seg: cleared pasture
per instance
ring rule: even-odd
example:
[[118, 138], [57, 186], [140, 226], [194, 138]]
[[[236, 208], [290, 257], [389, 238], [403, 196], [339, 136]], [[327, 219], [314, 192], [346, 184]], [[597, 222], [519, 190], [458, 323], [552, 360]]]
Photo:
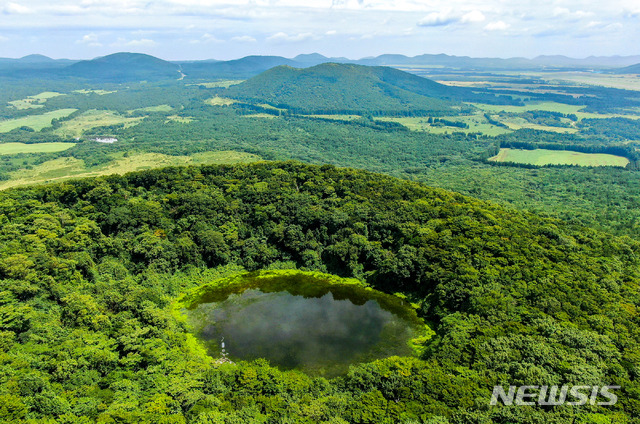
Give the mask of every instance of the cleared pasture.
[[628, 158], [607, 154], [584, 153], [564, 150], [554, 150], [540, 149], [530, 150], [502, 148], [497, 155], [489, 159], [490, 161], [501, 162], [509, 162], [536, 165], [536, 166], [553, 165], [603, 166], [625, 167], [629, 162]]
[[533, 102], [522, 106], [500, 105], [492, 105], [477, 103], [468, 103], [488, 113], [498, 113], [502, 111], [513, 113], [521, 113], [534, 110], [543, 111], [557, 112], [565, 114], [575, 114], [579, 120], [586, 119], [602, 119], [616, 117], [620, 117], [632, 119], [640, 119], [640, 115], [610, 114], [601, 114], [586, 112], [581, 112], [586, 106], [578, 105], [570, 105], [553, 102]]
[[90, 89], [84, 89], [80, 90], [76, 90], [72, 91], [75, 93], [82, 94], [92, 94], [103, 95], [115, 93], [118, 91], [110, 91], [99, 89], [94, 90]]
[[238, 102], [235, 101], [235, 100], [228, 98], [221, 97], [217, 96], [214, 97], [206, 100], [205, 99], [205, 103], [212, 106], [228, 106]]
[[172, 156], [155, 153], [132, 154], [125, 158], [123, 153], [114, 155], [114, 161], [95, 168], [87, 168], [82, 160], [71, 157], [59, 158], [45, 162], [30, 169], [24, 169], [11, 173], [11, 178], [7, 181], [0, 182], [0, 190], [12, 187], [50, 182], [73, 178], [91, 177], [114, 174], [123, 174], [134, 171], [171, 166], [207, 164], [218, 164], [247, 163], [262, 160], [259, 156], [247, 153], [234, 151], [213, 151], [194, 154], [190, 156]]
[[29, 144], [12, 142], [10, 143], [0, 143], [0, 155], [10, 155], [24, 153], [50, 153], [63, 151], [75, 146], [75, 143], [65, 143], [59, 142], [43, 143]]
[[241, 83], [245, 81], [243, 80], [220, 80], [222, 81], [207, 82], [194, 84], [190, 84], [188, 85], [192, 85], [201, 86], [207, 88], [227, 88], [231, 86], [240, 84]]
[[64, 95], [63, 93], [53, 92], [45, 92], [32, 96], [28, 96], [27, 98], [8, 102], [9, 105], [19, 110], [43, 108], [45, 103], [48, 99]]
[[170, 115], [172, 116], [167, 116], [167, 121], [166, 119], [165, 124], [173, 122], [181, 123], [186, 124], [193, 122], [195, 120], [193, 117], [176, 115]]
[[495, 136], [511, 132], [509, 129], [503, 128], [490, 124], [482, 114], [476, 114], [472, 115], [444, 117], [445, 120], [466, 123], [470, 128], [462, 128], [446, 126], [441, 126], [429, 124], [427, 117], [383, 117], [375, 119], [385, 121], [398, 122], [413, 131], [423, 131], [435, 134], [441, 134], [457, 132], [462, 132], [467, 134], [472, 133], [481, 133], [490, 136]]
[[116, 112], [112, 111], [107, 111], [89, 110], [67, 121], [63, 122], [61, 127], [54, 130], [54, 134], [66, 137], [81, 137], [84, 131], [99, 127], [117, 125], [123, 124], [127, 127], [135, 126], [142, 121], [145, 117], [128, 117], [122, 116]]
[[58, 119], [66, 117], [73, 113], [78, 109], [61, 109], [38, 115], [34, 115], [2, 121], [0, 121], [0, 133], [5, 133], [17, 128], [26, 127], [32, 128], [35, 131], [39, 131], [50, 126], [53, 119]]
[[150, 113], [159, 112], [171, 112], [174, 108], [167, 104], [163, 104], [163, 105], [152, 106], [148, 107], [135, 109], [133, 110], [129, 110], [128, 113], [139, 112], [146, 112]]

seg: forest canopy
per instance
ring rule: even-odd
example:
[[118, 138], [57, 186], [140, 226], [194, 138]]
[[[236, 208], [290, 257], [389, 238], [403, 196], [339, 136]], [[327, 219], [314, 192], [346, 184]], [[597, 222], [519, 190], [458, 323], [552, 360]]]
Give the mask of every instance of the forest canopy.
[[[288, 162], [274, 162], [248, 165], [169, 168], [2, 191], [0, 197], [0, 418], [6, 422], [107, 423], [287, 423], [291, 422], [360, 423], [575, 423], [608, 422], [637, 423], [640, 412], [640, 333], [638, 324], [640, 245], [636, 241], [472, 199], [455, 193], [368, 172]], [[181, 294], [210, 280], [247, 271], [297, 268], [356, 278], [386, 293], [397, 293], [411, 301], [435, 332], [420, 359], [395, 357], [352, 367], [348, 374], [331, 380], [309, 377], [297, 371], [282, 372], [262, 361], [216, 366], [171, 311], [171, 303]], [[620, 385], [619, 402], [612, 407], [592, 406], [488, 406], [495, 385]]]

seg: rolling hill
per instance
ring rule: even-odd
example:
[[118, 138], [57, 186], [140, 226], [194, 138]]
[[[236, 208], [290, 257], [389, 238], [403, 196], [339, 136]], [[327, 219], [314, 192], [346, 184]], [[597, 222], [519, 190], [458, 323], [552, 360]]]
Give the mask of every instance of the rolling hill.
[[198, 61], [181, 63], [182, 68], [188, 79], [227, 78], [249, 78], [274, 67], [282, 65], [297, 66], [298, 64], [296, 61], [277, 56], [249, 56], [235, 60], [211, 62], [213, 61]]
[[172, 79], [178, 79], [180, 76], [179, 71], [180, 65], [163, 60], [149, 55], [134, 53], [117, 53], [110, 55], [76, 63], [66, 68], [59, 73], [62, 75], [97, 80], [101, 80], [114, 82]]
[[302, 113], [355, 113], [388, 114], [439, 115], [456, 113], [465, 107], [451, 100], [460, 96], [460, 89], [446, 86], [396, 69], [384, 67], [371, 67], [349, 64], [327, 63], [300, 70], [289, 66], [280, 66], [269, 70], [238, 85], [230, 87], [224, 92], [224, 96], [253, 103], [266, 103], [270, 105]]
[[[0, 422], [129, 423], [412, 423], [634, 423], [640, 412], [640, 386], [638, 382], [640, 243], [477, 200], [443, 190], [362, 171], [284, 162], [272, 162], [249, 165], [167, 168], [0, 192], [0, 295], [0, 341], [3, 353], [3, 378], [0, 382]], [[263, 360], [223, 364], [206, 355], [172, 305], [179, 295], [213, 281], [249, 270], [300, 268], [360, 279], [378, 290], [405, 296], [428, 323], [430, 334], [419, 341], [420, 357], [398, 356], [356, 365], [338, 379], [313, 378], [297, 371], [279, 371]], [[536, 405], [487, 407], [494, 385], [620, 385], [619, 402], [613, 407], [592, 404], [569, 408]]]
[[616, 73], [623, 74], [640, 74], [640, 63], [636, 64], [619, 69], [616, 70]]

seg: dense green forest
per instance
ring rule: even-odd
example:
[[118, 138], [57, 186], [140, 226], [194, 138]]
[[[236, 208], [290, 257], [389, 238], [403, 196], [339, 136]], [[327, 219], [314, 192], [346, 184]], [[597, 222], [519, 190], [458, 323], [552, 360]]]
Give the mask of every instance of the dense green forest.
[[[0, 364], [0, 415], [5, 422], [62, 423], [260, 423], [416, 423], [635, 423], [640, 415], [638, 291], [639, 242], [479, 201], [443, 190], [367, 172], [287, 162], [270, 162], [257, 165], [171, 168], [2, 191], [0, 195]], [[298, 268], [357, 278], [380, 290], [405, 295], [436, 331], [421, 358], [392, 358], [352, 367], [347, 375], [330, 380], [275, 370], [263, 361], [216, 366], [200, 350], [180, 320], [171, 313], [171, 302], [181, 293], [219, 277], [267, 268]], [[616, 406], [492, 407], [488, 406], [494, 384], [614, 384], [622, 386]]]
[[[455, 126], [448, 135], [406, 130], [404, 126], [365, 115], [353, 120], [338, 120], [286, 113], [262, 108], [260, 113], [271, 112], [273, 119], [257, 116], [251, 105], [210, 106], [204, 101], [222, 93], [223, 89], [169, 82], [149, 84], [102, 84], [88, 88], [103, 90], [107, 93], [75, 92], [84, 85], [69, 80], [51, 84], [31, 80], [20, 85], [7, 84], [0, 92], [3, 101], [13, 101], [48, 90], [58, 90], [65, 95], [48, 99], [38, 110], [21, 110], [11, 107], [0, 108], [6, 120], [73, 107], [79, 110], [40, 132], [20, 127], [0, 135], [4, 142], [37, 143], [55, 141], [75, 141], [74, 137], [62, 137], [57, 131], [92, 110], [112, 112], [124, 117], [143, 117], [137, 125], [125, 128], [122, 124], [86, 128], [83, 142], [61, 153], [0, 155], [0, 180], [11, 179], [14, 172], [27, 167], [36, 167], [59, 156], [82, 159], [88, 167], [102, 166], [113, 161], [116, 155], [154, 152], [172, 155], [186, 155], [214, 150], [234, 150], [252, 153], [269, 160], [294, 159], [312, 163], [330, 163], [341, 166], [351, 166], [427, 183], [482, 198], [553, 215], [616, 233], [640, 237], [639, 210], [640, 189], [634, 172], [617, 169], [595, 169], [572, 167], [545, 169], [506, 168], [482, 162], [495, 154], [498, 146], [516, 146], [528, 148], [560, 148], [591, 152], [610, 152], [637, 161], [636, 143], [594, 132], [593, 128], [616, 128], [616, 119], [581, 120], [581, 132], [577, 134], [561, 134], [524, 129], [494, 138], [472, 133], [463, 135]], [[103, 145], [85, 140], [104, 134], [116, 136], [120, 141], [112, 145]], [[171, 111], [147, 112], [144, 108], [167, 104]], [[171, 115], [187, 120], [168, 119]], [[623, 120], [634, 126], [638, 121]]]

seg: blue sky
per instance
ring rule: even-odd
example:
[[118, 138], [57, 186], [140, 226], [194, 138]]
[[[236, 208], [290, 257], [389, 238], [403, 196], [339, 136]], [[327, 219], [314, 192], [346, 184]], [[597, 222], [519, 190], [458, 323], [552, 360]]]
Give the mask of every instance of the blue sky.
[[37, 52], [56, 58], [90, 58], [120, 51], [148, 53], [165, 59], [230, 59], [252, 54], [294, 56], [300, 53], [318, 52], [326, 55], [358, 58], [386, 53], [414, 54], [441, 53], [479, 57], [532, 57], [543, 54], [561, 54], [574, 57], [597, 55], [640, 55], [640, 0], [583, 1], [571, 0], [305, 0], [58, 0], [0, 0], [0, 57], [19, 57]]

